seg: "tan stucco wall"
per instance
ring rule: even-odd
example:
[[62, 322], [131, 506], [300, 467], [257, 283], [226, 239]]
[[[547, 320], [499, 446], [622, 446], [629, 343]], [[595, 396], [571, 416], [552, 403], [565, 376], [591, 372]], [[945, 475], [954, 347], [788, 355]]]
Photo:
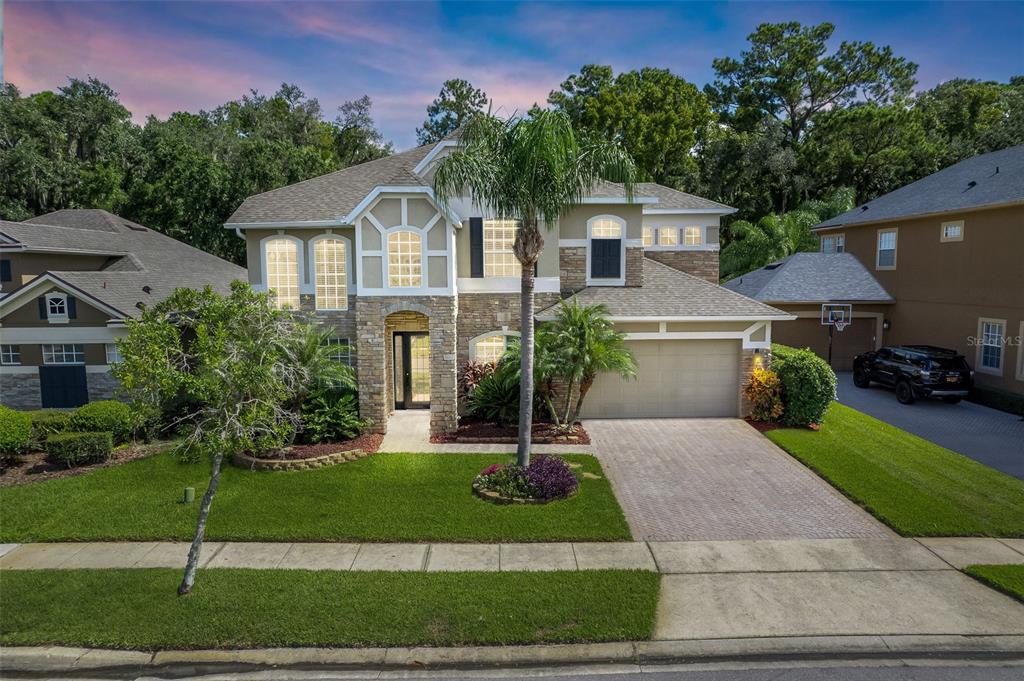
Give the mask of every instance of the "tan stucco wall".
[[[1012, 337], [1019, 334], [1024, 315], [1024, 206], [1010, 207], [824, 230], [820, 234], [845, 233], [845, 250], [855, 255], [882, 284], [897, 301], [886, 317], [891, 320], [891, 329], [884, 334], [884, 344], [905, 344], [924, 343], [952, 348], [964, 354], [976, 372], [976, 381], [980, 384], [1024, 394], [1024, 381], [1016, 376], [1024, 347], [1018, 342], [1005, 346], [1002, 375], [996, 376], [978, 371], [977, 347], [972, 340], [978, 334], [978, 320], [983, 317], [1006, 320], [1006, 335]], [[877, 270], [875, 263], [878, 229], [897, 227], [897, 261], [895, 270]], [[963, 241], [940, 242], [941, 223], [955, 220], [964, 220]]]
[[103, 255], [79, 255], [36, 253], [12, 252], [4, 254], [2, 259], [11, 261], [12, 281], [0, 283], [0, 290], [7, 292], [12, 291], [36, 276], [46, 271], [88, 271], [99, 270], [111, 257]]
[[[538, 261], [537, 276], [542, 277], [555, 277], [559, 276], [558, 267], [558, 235], [557, 226], [547, 230], [543, 225], [540, 229], [544, 239], [544, 244]], [[457, 262], [457, 276], [461, 278], [471, 277], [471, 258], [469, 220], [465, 220], [455, 233]]]
[[[252, 284], [258, 284], [263, 282], [262, 261], [260, 243], [265, 238], [280, 234], [298, 238], [302, 241], [302, 252], [303, 270], [301, 274], [303, 282], [313, 283], [309, 250], [309, 241], [327, 233], [327, 229], [294, 229], [258, 229], [246, 230], [246, 263], [248, 271], [248, 281]], [[354, 228], [332, 228], [331, 233], [348, 239], [354, 253], [355, 245], [355, 239]], [[355, 262], [355, 258], [349, 255], [349, 262], [357, 271], [359, 265]]]
[[561, 218], [559, 222], [559, 239], [587, 239], [587, 220], [600, 215], [612, 215], [624, 219], [627, 224], [626, 239], [642, 239], [642, 231], [643, 217], [641, 204], [585, 204], [577, 207]]

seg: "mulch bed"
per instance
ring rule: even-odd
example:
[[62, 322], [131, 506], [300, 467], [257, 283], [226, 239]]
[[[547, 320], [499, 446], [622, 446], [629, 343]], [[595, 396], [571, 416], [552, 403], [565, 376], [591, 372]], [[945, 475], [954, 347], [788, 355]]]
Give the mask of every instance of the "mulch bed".
[[115, 450], [110, 459], [104, 462], [69, 468], [61, 464], [56, 464], [49, 461], [45, 452], [37, 451], [19, 456], [6, 468], [0, 471], [0, 487], [8, 487], [49, 480], [70, 477], [89, 473], [99, 469], [108, 468], [152, 455], [167, 448], [168, 443], [140, 444]]
[[[744, 420], [755, 429], [762, 433], [778, 429], [789, 428], [795, 428], [776, 422], [757, 421], [747, 416]], [[804, 427], [809, 430], [816, 431], [820, 429], [820, 424], [812, 424]]]
[[[518, 426], [501, 427], [491, 423], [462, 419], [456, 432], [431, 435], [430, 442], [435, 443], [498, 444], [515, 444], [518, 440]], [[579, 422], [575, 424], [572, 431], [567, 434], [555, 431], [553, 425], [546, 423], [533, 423], [532, 440], [534, 444], [590, 445], [590, 436]]]
[[281, 460], [300, 460], [313, 458], [334, 453], [359, 449], [369, 454], [374, 453], [378, 450], [383, 439], [383, 435], [375, 433], [364, 433], [353, 439], [344, 441], [328, 443], [293, 445], [283, 450], [267, 453], [257, 458]]

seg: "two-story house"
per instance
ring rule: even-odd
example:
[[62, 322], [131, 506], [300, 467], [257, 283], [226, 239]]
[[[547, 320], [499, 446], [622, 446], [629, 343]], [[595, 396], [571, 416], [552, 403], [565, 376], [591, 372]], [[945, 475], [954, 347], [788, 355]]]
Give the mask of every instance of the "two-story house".
[[1024, 393], [1024, 170], [1024, 144], [968, 159], [848, 211], [815, 227], [823, 253], [852, 253], [895, 301], [885, 308], [879, 329], [885, 344], [926, 344], [952, 348], [965, 355], [975, 371], [976, 384], [1020, 394]]
[[[520, 267], [511, 251], [517, 223], [487, 213], [466, 200], [451, 202], [446, 210], [435, 199], [430, 185], [436, 162], [458, 144], [448, 139], [247, 198], [225, 225], [246, 239], [250, 283], [258, 289], [273, 291], [277, 304], [300, 310], [330, 328], [358, 373], [361, 412], [383, 433], [391, 410], [430, 407], [432, 432], [450, 431], [458, 425], [458, 373], [469, 360], [495, 360], [519, 331]], [[793, 317], [718, 286], [718, 220], [733, 208], [657, 185], [641, 184], [629, 201], [620, 186], [601, 182], [579, 206], [547, 228], [536, 279], [538, 320], [545, 319], [559, 299], [575, 294], [585, 302], [604, 302], [638, 358], [640, 370], [636, 382], [602, 376], [586, 403], [586, 416], [736, 416], [743, 412], [741, 388], [757, 355], [769, 348], [772, 321]]]
[[101, 209], [59, 210], [21, 222], [0, 221], [0, 403], [17, 408], [75, 407], [91, 400], [111, 398], [116, 386], [109, 367], [120, 358], [115, 341], [127, 333], [125, 321], [140, 316], [143, 308], [164, 299], [177, 287], [201, 288], [208, 285], [225, 294], [233, 280], [246, 280], [245, 269]]

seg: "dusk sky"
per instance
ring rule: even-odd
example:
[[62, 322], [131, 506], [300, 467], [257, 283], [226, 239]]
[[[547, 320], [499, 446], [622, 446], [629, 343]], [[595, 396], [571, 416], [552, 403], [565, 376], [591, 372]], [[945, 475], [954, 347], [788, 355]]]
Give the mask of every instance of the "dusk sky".
[[255, 89], [270, 93], [282, 82], [293, 82], [321, 102], [326, 116], [333, 119], [338, 104], [368, 93], [374, 101], [373, 115], [386, 136], [400, 149], [415, 145], [415, 129], [445, 78], [464, 77], [487, 92], [501, 112], [510, 113], [546, 99], [548, 92], [587, 62], [610, 64], [618, 71], [646, 66], [666, 67], [700, 86], [713, 78], [712, 58], [738, 55], [757, 23], [796, 20], [806, 24], [829, 21], [837, 25], [835, 40], [863, 40], [892, 46], [896, 53], [919, 64], [919, 89], [955, 77], [1005, 80], [1024, 71], [1024, 2], [891, 3], [789, 3], [767, 2], [693, 3], [470, 3], [404, 2], [395, 3], [205, 2], [33, 2], [0, 0], [3, 4], [3, 76], [27, 93], [60, 87], [68, 77], [92, 75], [111, 84], [140, 123], [151, 113], [163, 118], [173, 111], [208, 109]]

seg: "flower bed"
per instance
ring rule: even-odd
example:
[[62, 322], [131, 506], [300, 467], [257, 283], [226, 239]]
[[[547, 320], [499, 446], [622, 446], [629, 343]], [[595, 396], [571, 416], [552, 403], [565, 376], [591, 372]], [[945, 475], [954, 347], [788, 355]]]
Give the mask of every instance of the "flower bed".
[[383, 438], [380, 434], [365, 433], [353, 439], [336, 443], [323, 443], [307, 445], [295, 445], [279, 451], [260, 456], [255, 456], [247, 453], [235, 455], [231, 461], [237, 466], [253, 470], [270, 471], [293, 470], [309, 470], [337, 464], [362, 458], [376, 452]]
[[573, 496], [578, 492], [579, 482], [569, 465], [563, 460], [557, 457], [538, 455], [525, 467], [514, 464], [494, 464], [486, 468], [473, 480], [472, 487], [474, 494], [483, 500], [498, 504], [543, 504]]
[[[450, 433], [433, 434], [429, 440], [434, 443], [499, 444], [515, 444], [518, 440], [518, 426], [503, 427], [492, 423], [467, 419], [462, 419], [457, 430]], [[580, 423], [576, 423], [570, 433], [563, 433], [554, 430], [551, 423], [533, 423], [532, 440], [534, 444], [590, 445], [590, 439], [588, 434]]]

